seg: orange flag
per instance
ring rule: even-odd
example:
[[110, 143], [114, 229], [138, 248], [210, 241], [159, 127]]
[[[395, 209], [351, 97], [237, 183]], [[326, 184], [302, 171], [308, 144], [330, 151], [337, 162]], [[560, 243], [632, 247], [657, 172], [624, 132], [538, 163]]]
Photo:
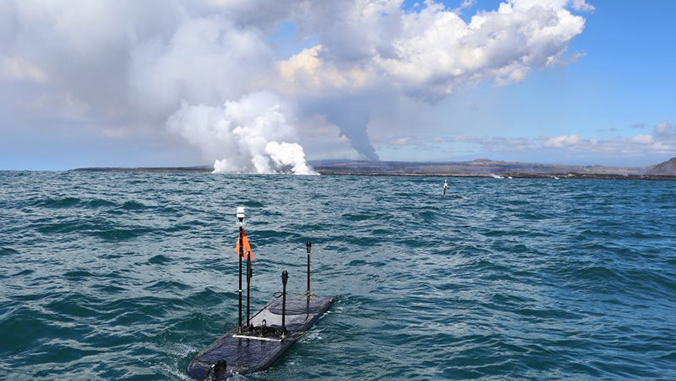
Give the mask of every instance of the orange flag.
[[[252, 252], [250, 245], [245, 232], [244, 231], [242, 232], [243, 238], [242, 236], [243, 246], [243, 257], [244, 259], [248, 259], [250, 254], [251, 256], [251, 262], [255, 263], [255, 259]], [[235, 249], [235, 253], [239, 254], [240, 250], [239, 239], [239, 237], [237, 238]]]

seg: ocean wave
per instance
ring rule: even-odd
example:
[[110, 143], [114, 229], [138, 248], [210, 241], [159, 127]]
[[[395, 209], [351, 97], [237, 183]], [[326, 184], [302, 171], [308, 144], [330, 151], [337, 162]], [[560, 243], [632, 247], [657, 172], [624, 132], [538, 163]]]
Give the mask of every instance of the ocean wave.
[[252, 311], [256, 311], [281, 290], [281, 270], [289, 271], [289, 292], [305, 292], [306, 241], [312, 241], [312, 292], [339, 296], [330, 313], [320, 320], [314, 331], [265, 372], [245, 379], [389, 379], [424, 380], [463, 378], [506, 379], [675, 378], [676, 284], [674, 183], [581, 180], [556, 183], [525, 179], [515, 182], [465, 178], [453, 179], [452, 186], [459, 199], [440, 198], [439, 178], [369, 177], [266, 177], [230, 176], [104, 173], [0, 173], [0, 183], [12, 187], [0, 201], [0, 325], [0, 378], [95, 379], [184, 379], [186, 366], [195, 354], [237, 322], [237, 255], [232, 251], [238, 234], [234, 210], [239, 205], [247, 206], [246, 229], [256, 257], [252, 281]]

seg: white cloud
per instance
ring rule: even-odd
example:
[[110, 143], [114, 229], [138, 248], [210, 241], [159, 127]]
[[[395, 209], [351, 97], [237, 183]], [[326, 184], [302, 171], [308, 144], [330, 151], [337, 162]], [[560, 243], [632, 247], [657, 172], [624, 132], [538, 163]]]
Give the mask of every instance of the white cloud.
[[4, 78], [10, 80], [26, 80], [38, 83], [44, 83], [48, 82], [48, 77], [45, 72], [35, 65], [17, 57], [8, 57], [0, 61], [0, 78]]
[[555, 137], [541, 137], [536, 139], [493, 137], [489, 138], [483, 137], [460, 136], [450, 139], [451, 142], [459, 142], [472, 144], [484, 151], [493, 152], [509, 152], [541, 150], [541, 149], [558, 150], [565, 152], [590, 153], [613, 155], [676, 155], [676, 132], [670, 122], [662, 122], [656, 126], [652, 134], [639, 134], [626, 138], [596, 139], [589, 139], [576, 135], [563, 135]]
[[[403, 9], [403, 0], [342, 0], [324, 1], [292, 0], [201, 0], [190, 2], [175, 0], [76, 0], [61, 2], [42, 0], [7, 0], [0, 5], [0, 77], [36, 82], [48, 92], [70, 95], [70, 105], [86, 105], [86, 114], [100, 126], [119, 125], [118, 119], [129, 129], [154, 126], [159, 136], [167, 127], [197, 146], [209, 160], [223, 160], [219, 167], [235, 170], [276, 171], [290, 163], [278, 148], [298, 141], [291, 132], [279, 138], [274, 129], [263, 129], [252, 135], [241, 136], [224, 126], [234, 118], [222, 114], [247, 105], [248, 94], [275, 93], [285, 98], [276, 103], [293, 106], [293, 121], [282, 122], [268, 107], [254, 107], [260, 117], [289, 132], [304, 118], [322, 115], [328, 124], [337, 126], [358, 153], [373, 160], [379, 158], [369, 139], [370, 126], [383, 126], [382, 121], [371, 120], [389, 103], [406, 99], [436, 101], [466, 86], [485, 80], [503, 86], [525, 80], [531, 70], [564, 63], [568, 43], [584, 30], [585, 20], [568, 9], [589, 10], [584, 1], [552, 0], [511, 0], [501, 3], [497, 10], [479, 11], [466, 23], [455, 11], [431, 0], [412, 10]], [[301, 51], [287, 60], [276, 62], [267, 36], [282, 22], [295, 22], [299, 38], [311, 37], [319, 42], [314, 47]], [[269, 153], [265, 144], [240, 145], [241, 141], [277, 142]], [[397, 132], [380, 140], [397, 139], [410, 134]], [[245, 160], [231, 159], [230, 152], [241, 152]], [[475, 1], [463, 0], [461, 8], [471, 7]], [[251, 126], [256, 117], [249, 115], [245, 125]]]
[[673, 132], [673, 127], [672, 123], [668, 122], [662, 122], [655, 127], [654, 133], [659, 136], [670, 136]]
[[[433, 99], [449, 94], [459, 86], [483, 80], [489, 80], [501, 85], [522, 81], [531, 67], [544, 67], [560, 62], [569, 42], [584, 29], [584, 18], [572, 14], [566, 9], [567, 1], [544, 1], [515, 0], [502, 3], [498, 11], [478, 12], [468, 24], [454, 12], [433, 1], [426, 2], [426, 7], [420, 11], [405, 13], [399, 7], [400, 1], [358, 1], [344, 12], [332, 14], [331, 20], [324, 14], [334, 9], [321, 5], [311, 5], [307, 21], [298, 21], [307, 28], [316, 27], [321, 46], [312, 52], [314, 56], [313, 68], [318, 68], [328, 61], [377, 78], [362, 82], [379, 83], [390, 82], [408, 94]], [[316, 79], [316, 81], [335, 84], [331, 79]], [[323, 73], [315, 71], [312, 76], [321, 78]]]
[[476, 4], [477, 0], [463, 0], [460, 6], [459, 7], [460, 10], [474, 6]]
[[91, 112], [91, 105], [68, 92], [64, 93], [56, 92], [48, 92], [39, 95], [26, 102], [18, 102], [19, 110], [26, 112], [30, 114], [39, 115], [46, 112], [50, 113], [53, 117], [80, 121], [86, 119]]
[[643, 144], [649, 144], [653, 143], [654, 140], [652, 135], [643, 134], [639, 134], [637, 135], [636, 135], [630, 139], [630, 142], [634, 143]]
[[392, 140], [390, 143], [392, 145], [399, 146], [403, 146], [407, 144], [410, 140], [410, 137], [403, 137]]
[[585, 0], [573, 0], [572, 3], [572, 8], [577, 11], [586, 12], [591, 12], [595, 10], [596, 8], [592, 5], [588, 4]]
[[543, 144], [543, 146], [556, 148], [576, 146], [577, 145], [584, 141], [579, 135], [563, 135], [557, 137], [546, 140]]
[[102, 131], [103, 135], [110, 138], [118, 139], [125, 138], [131, 135], [132, 135], [133, 131], [131, 129], [124, 127], [107, 127], [109, 128], [104, 128]]
[[449, 93], [465, 83], [491, 79], [500, 85], [522, 81], [531, 66], [543, 67], [557, 61], [572, 38], [581, 33], [584, 26], [584, 19], [573, 15], [564, 8], [545, 4], [527, 4], [522, 0], [503, 4], [499, 11], [477, 13], [468, 24], [454, 13], [430, 7], [417, 14], [404, 14], [402, 33], [393, 40], [395, 55], [390, 57], [378, 56], [376, 60], [389, 76], [410, 87], [417, 93], [423, 92], [432, 97]]
[[219, 17], [189, 19], [183, 22], [169, 39], [162, 41], [152, 39], [134, 42], [131, 48], [129, 64], [129, 81], [131, 93], [136, 103], [142, 106], [144, 111], [162, 115], [172, 112], [178, 107], [180, 100], [185, 100], [191, 103], [216, 105], [228, 99], [236, 99], [252, 90], [257, 77], [270, 68], [273, 63], [271, 51], [264, 41], [264, 36], [258, 29], [239, 29], [229, 20]]
[[[330, 122], [339, 126], [358, 152], [369, 158], [378, 158], [366, 133], [383, 98], [398, 102], [397, 98], [412, 98], [434, 102], [458, 90], [481, 81], [491, 81], [500, 87], [524, 81], [533, 67], [567, 66], [582, 55], [573, 53], [572, 58], [565, 58], [568, 43], [584, 30], [585, 18], [569, 13], [567, 0], [532, 1], [518, 0], [503, 2], [496, 11], [479, 11], [467, 22], [438, 2], [426, 0], [424, 8], [403, 12], [400, 0], [338, 0], [330, 2], [308, 2], [303, 4], [295, 19], [303, 36], [316, 36], [317, 45], [277, 64], [277, 78], [270, 81], [278, 91], [292, 98], [300, 99], [301, 111], [308, 106], [311, 114], [324, 113]], [[354, 116], [347, 118], [336, 107], [348, 108]], [[353, 102], [344, 100], [351, 95]]]
[[[457, 136], [450, 139], [451, 142], [464, 143], [480, 147], [483, 151], [523, 151], [536, 149], [542, 146], [542, 141], [523, 138], [489, 137], [463, 136]], [[440, 142], [444, 141], [444, 139], [436, 139]]]
[[366, 69], [355, 67], [342, 69], [330, 62], [321, 59], [322, 45], [317, 45], [311, 48], [305, 49], [287, 60], [281, 61], [276, 63], [277, 75], [269, 78], [269, 85], [276, 88], [280, 91], [290, 95], [300, 92], [311, 91], [323, 91], [328, 88], [339, 89], [357, 89], [366, 87], [374, 75]]

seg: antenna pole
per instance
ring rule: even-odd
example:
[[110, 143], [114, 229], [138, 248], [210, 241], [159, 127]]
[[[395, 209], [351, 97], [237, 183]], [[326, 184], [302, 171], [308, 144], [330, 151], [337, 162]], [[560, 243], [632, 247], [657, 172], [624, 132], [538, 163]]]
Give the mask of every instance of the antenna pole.
[[242, 268], [243, 246], [243, 233], [244, 207], [237, 207], [237, 215], [239, 227], [239, 280], [238, 295], [239, 299], [238, 306], [238, 333], [241, 333], [242, 329]]
[[310, 268], [310, 259], [311, 245], [312, 245], [310, 241], [309, 240], [306, 244], [307, 256], [307, 296], [309, 297], [311, 294], [311, 288], [310, 283], [311, 285], [310, 276], [311, 273]]
[[252, 275], [251, 260], [251, 256], [250, 253], [247, 257], [247, 298], [246, 315], [247, 315], [246, 319], [247, 332], [251, 331], [250, 320], [250, 286]]
[[283, 339], [286, 333], [285, 324], [286, 294], [286, 289], [288, 278], [288, 273], [285, 269], [282, 273], [283, 290], [282, 295], [282, 337]]

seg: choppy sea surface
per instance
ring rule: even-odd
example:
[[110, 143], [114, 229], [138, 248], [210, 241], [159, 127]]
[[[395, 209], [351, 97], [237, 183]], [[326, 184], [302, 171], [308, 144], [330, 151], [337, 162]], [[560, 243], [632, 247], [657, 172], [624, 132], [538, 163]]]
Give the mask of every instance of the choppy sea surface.
[[0, 172], [0, 379], [139, 380], [187, 379], [185, 370], [192, 357], [237, 321], [237, 256], [232, 252], [237, 234], [234, 212], [238, 204], [247, 207], [246, 229], [256, 256], [252, 293], [254, 312], [281, 289], [280, 272], [290, 271], [290, 292], [305, 291], [305, 241], [312, 240], [313, 292], [338, 297], [331, 310], [269, 370], [239, 379], [262, 380], [623, 379], [676, 379], [676, 182], [452, 178], [450, 192], [460, 197], [440, 197], [443, 179], [394, 177], [268, 176], [181, 174], [56, 172]]

